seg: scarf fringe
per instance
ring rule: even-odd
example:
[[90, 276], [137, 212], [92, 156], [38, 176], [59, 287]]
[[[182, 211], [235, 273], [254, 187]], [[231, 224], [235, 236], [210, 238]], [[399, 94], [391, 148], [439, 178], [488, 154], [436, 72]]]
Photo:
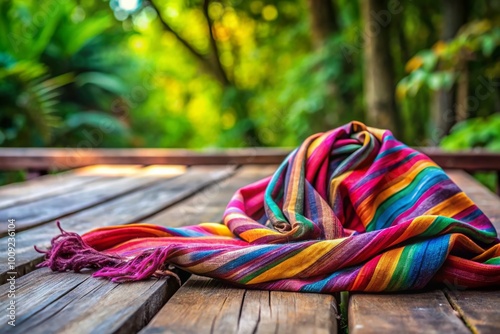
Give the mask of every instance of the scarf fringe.
[[51, 246], [46, 250], [42, 250], [35, 246], [37, 252], [45, 254], [45, 260], [36, 267], [48, 267], [54, 271], [64, 272], [72, 270], [78, 273], [84, 268], [98, 268], [99, 270], [92, 274], [93, 277], [102, 277], [118, 283], [144, 280], [151, 277], [163, 277], [167, 276], [175, 278], [179, 285], [181, 285], [181, 281], [178, 275], [172, 271], [167, 269], [168, 265], [167, 260], [169, 251], [168, 247], [163, 247], [152, 250], [148, 250], [131, 259], [126, 259], [122, 257], [107, 254], [98, 251], [86, 244], [79, 234], [72, 232], [68, 232], [63, 229], [59, 221], [56, 222], [57, 226], [61, 233], [51, 240]]

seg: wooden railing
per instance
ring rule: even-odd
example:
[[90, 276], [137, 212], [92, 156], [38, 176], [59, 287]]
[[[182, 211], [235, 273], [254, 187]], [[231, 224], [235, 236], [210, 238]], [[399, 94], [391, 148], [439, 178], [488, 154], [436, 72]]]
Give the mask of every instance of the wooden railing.
[[[147, 148], [135, 149], [106, 149], [52, 148], [0, 148], [0, 170], [17, 170], [22, 169], [34, 172], [44, 172], [50, 170], [65, 170], [95, 164], [140, 164], [144, 165], [157, 164], [181, 164], [185, 165], [214, 164], [279, 164], [289, 153], [291, 148], [249, 148], [201, 151], [181, 149], [151, 149]], [[446, 152], [437, 148], [423, 147], [417, 149], [426, 154], [444, 169], [461, 169], [469, 172], [482, 171], [492, 171], [497, 173], [497, 193], [500, 193], [500, 153], [495, 153], [482, 150], [475, 150], [456, 152]]]

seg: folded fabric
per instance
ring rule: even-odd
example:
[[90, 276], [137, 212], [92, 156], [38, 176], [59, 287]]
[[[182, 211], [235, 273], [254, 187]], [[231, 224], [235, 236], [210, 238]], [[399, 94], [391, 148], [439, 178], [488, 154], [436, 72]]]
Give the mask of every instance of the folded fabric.
[[222, 224], [208, 223], [178, 228], [172, 228], [147, 224], [135, 224], [98, 228], [81, 236], [61, 230], [61, 235], [54, 238], [42, 265], [55, 271], [80, 270], [84, 268], [99, 268], [93, 275], [119, 282], [141, 280], [152, 276], [175, 275], [167, 268], [171, 265], [195, 274], [216, 278], [245, 288], [329, 293], [340, 291], [397, 291], [423, 288], [430, 284], [443, 284], [461, 287], [478, 287], [500, 285], [500, 245], [496, 230], [486, 216], [448, 177], [441, 168], [424, 155], [396, 140], [390, 131], [371, 128], [359, 122], [353, 122], [336, 129], [309, 137], [284, 160], [273, 175], [238, 190], [228, 204]]

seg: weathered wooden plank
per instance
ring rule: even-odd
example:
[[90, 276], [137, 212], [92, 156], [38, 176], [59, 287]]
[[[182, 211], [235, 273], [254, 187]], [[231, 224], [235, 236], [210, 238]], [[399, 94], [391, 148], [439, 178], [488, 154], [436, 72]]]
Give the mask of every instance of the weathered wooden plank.
[[94, 165], [60, 173], [42, 176], [32, 180], [7, 185], [0, 187], [0, 209], [21, 203], [25, 203], [43, 198], [76, 190], [82, 185], [106, 177], [111, 177], [126, 176], [137, 172], [139, 165], [118, 165], [113, 166], [107, 165]]
[[[197, 276], [190, 278], [187, 282], [159, 312], [152, 321], [141, 333], [145, 334], [160, 333], [337, 333], [337, 305], [333, 296], [329, 295], [283, 292], [256, 291], [230, 287], [222, 282]], [[222, 215], [222, 209], [232, 193], [225, 196], [217, 196], [224, 199], [219, 208], [219, 212], [210, 212], [206, 213], [207, 221], [214, 221]], [[182, 217], [182, 212], [175, 212], [174, 208], [154, 218], [154, 223], [160, 223], [168, 216]], [[204, 202], [193, 201], [193, 205], [185, 206], [201, 212], [206, 212]], [[269, 175], [273, 172], [274, 168], [265, 171], [261, 168], [254, 170]], [[240, 186], [230, 181], [235, 191]], [[211, 193], [207, 191], [207, 197], [211, 199]]]
[[500, 198], [484, 186], [479, 183], [470, 175], [464, 171], [456, 170], [447, 170], [446, 173], [467, 195], [488, 217], [499, 232], [500, 230]]
[[337, 312], [335, 299], [332, 295], [287, 292], [250, 290], [235, 288], [216, 280], [198, 276], [192, 276], [158, 313], [148, 325], [142, 330], [140, 334], [178, 333], [321, 333], [336, 333], [337, 327]]
[[[179, 287], [176, 279], [153, 279], [132, 284], [118, 284], [105, 280], [98, 280], [91, 278], [89, 273], [84, 274], [66, 273], [54, 273], [44, 267], [17, 280], [18, 288], [15, 300], [17, 306], [15, 327], [11, 327], [5, 322], [0, 323], [0, 332], [5, 333], [104, 333], [131, 333], [136, 332], [146, 324], [158, 310]], [[0, 304], [7, 305], [12, 299], [8, 298], [8, 284], [0, 286]]]
[[[476, 333], [499, 333], [500, 331], [500, 299], [500, 290], [464, 290], [459, 286], [452, 289], [445, 289], [444, 291], [452, 305], [460, 314], [465, 323]], [[462, 171], [446, 171], [450, 177], [478, 206], [490, 219], [498, 232], [500, 229], [500, 198], [494, 194], [485, 187], [477, 182], [472, 176]]]
[[[496, 320], [500, 318], [500, 312], [495, 313], [491, 306], [498, 304], [500, 294], [491, 292], [450, 290], [447, 289], [443, 291], [438, 291], [409, 294], [386, 295], [376, 294], [356, 294], [351, 297], [349, 305], [349, 330], [353, 333], [377, 333], [382, 331], [411, 332], [442, 332], [446, 331], [469, 332], [460, 317], [472, 328], [476, 326], [486, 332], [495, 329], [498, 325]], [[466, 172], [457, 170], [446, 170], [448, 175], [483, 211], [490, 218], [497, 229], [500, 227], [500, 198], [476, 181]], [[483, 304], [486, 312], [482, 313], [482, 306], [477, 304], [477, 309], [473, 309], [474, 302]], [[399, 327], [398, 323], [403, 323], [405, 327]], [[447, 300], [445, 293], [449, 295]]]
[[[233, 173], [235, 167], [212, 167], [197, 166], [188, 169], [186, 173], [171, 179], [164, 179], [150, 186], [110, 201], [61, 219], [62, 226], [67, 230], [82, 233], [97, 227], [138, 222], [182, 200], [212, 183], [227, 177]], [[19, 276], [32, 271], [41, 260], [42, 256], [34, 250], [33, 246], [45, 247], [49, 245], [51, 238], [59, 233], [55, 224], [45, 224], [16, 234], [16, 266], [15, 270]], [[4, 283], [9, 268], [6, 257], [0, 257], [0, 283]], [[0, 238], [0, 245], [6, 249], [7, 243], [7, 238]], [[155, 170], [160, 173], [163, 167]], [[175, 216], [168, 221], [175, 221]]]
[[500, 290], [450, 290], [446, 289], [445, 293], [454, 308], [461, 316], [469, 328], [471, 328], [474, 333], [488, 333], [495, 334], [500, 333]]
[[270, 175], [275, 171], [277, 166], [272, 165], [256, 166], [248, 165], [240, 168], [235, 176], [217, 181], [212, 186], [200, 191], [194, 196], [184, 201], [182, 206], [173, 206], [148, 219], [146, 222], [153, 224], [176, 227], [186, 225], [190, 225], [202, 222], [217, 222], [221, 221], [223, 213], [229, 201], [234, 193], [240, 188]]
[[[118, 176], [110, 177], [93, 182], [81, 185], [78, 191], [62, 194], [52, 197], [44, 198], [31, 202], [0, 210], [0, 221], [6, 221], [9, 219], [16, 219], [16, 230], [21, 231], [53, 220], [67, 215], [93, 206], [117, 197], [129, 192], [159, 181], [163, 179], [177, 176], [183, 173], [186, 167], [182, 166], [167, 166], [163, 167], [155, 166], [137, 169], [137, 172], [124, 178]], [[7, 226], [3, 223], [0, 227], [0, 236], [5, 236], [7, 231]]]
[[[46, 269], [39, 269], [19, 279], [19, 289], [17, 301], [19, 307], [24, 306], [18, 314], [18, 332], [46, 333], [50, 332], [73, 333], [126, 333], [135, 332], [146, 324], [179, 286], [174, 280], [149, 280], [138, 283], [118, 285], [104, 280], [90, 279], [85, 274], [63, 273], [51, 273]], [[188, 170], [186, 174], [167, 183], [178, 182], [175, 186], [170, 185], [171, 191], [182, 192], [191, 185], [218, 183], [210, 187], [212, 196], [205, 202], [204, 207], [217, 207], [221, 213], [228, 199], [221, 199], [238, 187], [261, 178], [263, 175], [245, 167], [230, 179], [234, 182], [219, 182], [222, 178], [233, 172], [231, 168], [221, 169], [196, 167]], [[190, 215], [189, 223], [198, 223], [197, 212], [187, 213], [183, 209], [167, 209], [171, 221], [177, 221], [183, 216]], [[173, 207], [178, 208], [205, 201], [203, 194], [199, 193]], [[166, 202], [167, 198], [156, 193], [156, 196], [146, 195], [148, 201]], [[128, 206], [130, 216], [136, 214], [137, 208]], [[157, 186], [165, 189], [167, 182]], [[189, 183], [181, 184], [182, 179]], [[0, 290], [4, 299], [6, 295]], [[169, 223], [163, 220], [164, 225]], [[2, 288], [7, 289], [5, 284]]]
[[149, 148], [133, 149], [103, 149], [77, 150], [70, 148], [0, 148], [0, 169], [20, 169], [24, 168], [43, 169], [51, 168], [60, 169], [67, 169], [96, 164], [165, 164], [206, 165], [245, 164], [276, 164], [281, 162], [291, 150], [280, 148], [251, 148], [197, 151], [184, 149], [153, 149]]
[[385, 333], [471, 333], [451, 306], [442, 291], [437, 291], [394, 294], [354, 294], [350, 297], [348, 311], [349, 334]]
[[[21, 169], [25, 168], [42, 169], [54, 168], [59, 169], [69, 169], [88, 165], [99, 164], [184, 164], [190, 165], [199, 164], [279, 164], [291, 152], [292, 148], [248, 148], [217, 150], [197, 151], [181, 149], [100, 149], [48, 148], [0, 148], [0, 169]], [[455, 152], [445, 152], [438, 148], [426, 147], [417, 147], [416, 149], [426, 154], [443, 168], [462, 169], [473, 171], [480, 170], [500, 170], [500, 166], [497, 162], [500, 158], [500, 154], [483, 150], [474, 150]]]
[[[160, 333], [319, 333], [335, 333], [337, 328], [337, 312], [334, 296], [327, 295], [281, 292], [257, 291], [234, 288], [215, 280], [196, 276], [191, 278], [187, 282], [162, 309], [153, 320], [141, 333], [145, 334]], [[197, 195], [197, 197], [184, 202], [186, 208], [197, 217], [203, 217], [202, 221], [216, 221], [220, 219], [226, 204], [233, 192], [244, 184], [248, 184], [260, 174], [260, 178], [271, 174], [275, 170], [274, 166], [268, 168], [242, 167], [248, 176], [246, 180], [241, 177], [237, 178], [244, 183], [240, 184], [230, 179], [226, 182]], [[182, 212], [177, 212], [175, 207], [153, 218], [150, 222], [162, 224], [172, 214], [182, 217]], [[190, 221], [179, 221], [180, 225]], [[215, 196], [214, 192], [218, 187], [219, 191]]]

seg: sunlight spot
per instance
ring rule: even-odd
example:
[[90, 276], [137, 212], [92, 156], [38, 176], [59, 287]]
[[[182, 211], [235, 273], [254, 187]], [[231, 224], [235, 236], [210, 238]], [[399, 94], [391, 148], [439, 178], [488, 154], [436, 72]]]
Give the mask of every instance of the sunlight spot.
[[119, 7], [124, 10], [127, 11], [132, 12], [138, 9], [140, 5], [140, 0], [118, 0]]
[[224, 129], [228, 129], [232, 128], [235, 124], [236, 123], [236, 119], [235, 115], [231, 112], [227, 112], [223, 114], [221, 118], [221, 124]]
[[275, 6], [271, 5], [266, 5], [262, 10], [262, 16], [265, 20], [270, 21], [271, 21], [277, 18], [278, 14], [278, 12]]
[[144, 49], [146, 45], [145, 44], [144, 39], [139, 36], [132, 36], [129, 40], [129, 42], [131, 46], [133, 49], [138, 51]]
[[232, 11], [226, 11], [223, 17], [222, 22], [225, 27], [232, 29], [234, 29], [238, 27], [238, 18], [236, 14]]
[[165, 15], [172, 18], [177, 17], [179, 14], [179, 12], [177, 8], [169, 7], [165, 10]]
[[209, 6], [209, 16], [214, 20], [218, 20], [222, 15], [224, 11], [223, 5], [217, 2], [211, 2]]
[[71, 19], [74, 23], [78, 23], [84, 20], [86, 16], [85, 10], [81, 7], [80, 6], [76, 6], [72, 12], [71, 15]]
[[117, 20], [122, 21], [126, 20], [128, 16], [128, 12], [120, 8], [115, 11], [114, 10], [114, 15]]

